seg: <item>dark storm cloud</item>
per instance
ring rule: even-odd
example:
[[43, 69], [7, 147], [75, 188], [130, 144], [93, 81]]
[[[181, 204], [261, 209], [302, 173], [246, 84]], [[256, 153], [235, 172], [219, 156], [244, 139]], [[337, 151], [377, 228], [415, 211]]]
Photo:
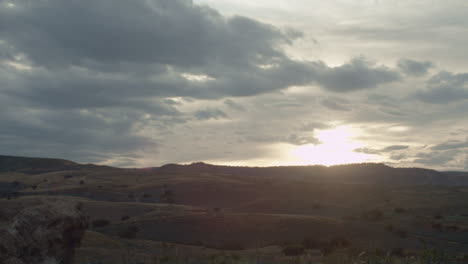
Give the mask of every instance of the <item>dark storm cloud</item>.
[[434, 67], [433, 63], [427, 61], [421, 62], [408, 59], [400, 59], [397, 65], [401, 70], [404, 73], [411, 76], [417, 76], [417, 77], [421, 76], [426, 75], [431, 68]]
[[25, 111], [20, 108], [12, 108], [0, 112], [0, 149], [14, 155], [26, 155], [64, 157], [75, 159], [85, 162], [96, 162], [125, 155], [130, 152], [146, 147], [153, 148], [157, 145], [149, 138], [133, 135], [134, 123], [139, 118], [137, 113], [107, 113], [103, 112], [97, 113], [76, 110], [52, 111]]
[[187, 0], [121, 1], [103, 0], [99, 1], [89, 0], [73, 1], [55, 0], [38, 0], [36, 1], [16, 1], [14, 8], [1, 8], [0, 13], [0, 29], [1, 37], [37, 64], [52, 67], [63, 67], [71, 65], [88, 66], [92, 63], [113, 64], [124, 62], [132, 62], [150, 64], [155, 63], [191, 67], [202, 64], [229, 61], [234, 64], [245, 65], [252, 56], [264, 57], [266, 61], [283, 55], [274, 47], [279, 42], [288, 42], [291, 35], [285, 35], [275, 28], [244, 17], [235, 17], [226, 19], [209, 7], [198, 6]]
[[425, 102], [435, 104], [444, 104], [468, 99], [468, 73], [460, 73], [456, 74], [449, 72], [440, 72], [428, 80], [426, 89], [417, 91], [413, 96]]

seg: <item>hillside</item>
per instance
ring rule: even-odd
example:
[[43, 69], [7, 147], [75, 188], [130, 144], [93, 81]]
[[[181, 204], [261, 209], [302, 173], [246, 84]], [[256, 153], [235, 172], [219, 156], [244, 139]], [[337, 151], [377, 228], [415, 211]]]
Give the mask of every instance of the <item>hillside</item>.
[[[222, 255], [225, 250], [231, 250], [242, 258], [251, 259], [258, 250], [265, 250], [265, 259], [276, 259], [285, 245], [311, 243], [311, 258], [320, 259], [331, 245], [356, 248], [362, 250], [390, 251], [401, 247], [410, 252], [422, 252], [427, 248], [438, 247], [452, 254], [468, 253], [468, 219], [466, 213], [468, 194], [465, 173], [444, 172], [413, 168], [394, 168], [381, 164], [356, 164], [327, 167], [319, 166], [268, 167], [262, 168], [219, 166], [202, 163], [183, 165], [174, 164], [144, 169], [123, 169], [80, 164], [63, 160], [5, 157], [3, 161], [6, 165], [0, 174], [0, 202], [0, 218], [7, 218], [24, 207], [36, 205], [48, 200], [69, 200], [81, 203], [92, 224], [80, 252], [78, 264], [89, 263], [87, 257], [92, 256], [97, 263], [129, 263], [116, 259], [115, 252], [122, 251], [138, 255], [142, 263], [149, 263], [144, 258], [152, 258], [150, 247], [156, 247], [158, 252], [175, 252], [170, 248], [179, 248], [196, 259]], [[267, 263], [283, 263], [290, 261], [279, 258]]]
[[390, 184], [401, 185], [468, 185], [468, 174], [461, 172], [441, 172], [429, 169], [415, 168], [394, 168], [383, 164], [371, 163], [340, 165], [328, 167], [319, 165], [311, 166], [293, 166], [271, 167], [250, 167], [218, 166], [200, 162], [187, 165], [170, 164], [152, 169], [157, 173], [214, 173], [232, 175], [252, 176], [261, 177], [281, 177], [296, 180], [314, 180], [330, 182], [353, 183]]
[[5, 172], [19, 172], [27, 174], [37, 174], [56, 171], [74, 170], [87, 169], [95, 169], [106, 168], [103, 166], [101, 166], [90, 164], [85, 165], [76, 163], [71, 161], [62, 159], [44, 158], [21, 157], [13, 156], [8, 156], [0, 155], [0, 173]]

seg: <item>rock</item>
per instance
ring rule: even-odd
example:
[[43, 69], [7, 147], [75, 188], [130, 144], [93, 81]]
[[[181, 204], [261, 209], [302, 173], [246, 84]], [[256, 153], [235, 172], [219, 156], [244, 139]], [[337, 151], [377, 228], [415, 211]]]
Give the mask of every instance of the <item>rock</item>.
[[0, 263], [11, 264], [39, 264], [52, 263], [71, 264], [74, 254], [74, 249], [78, 246], [85, 231], [88, 225], [88, 220], [83, 214], [79, 205], [76, 203], [60, 201], [51, 202], [42, 205], [24, 209], [19, 214], [14, 217], [10, 223], [0, 223]]

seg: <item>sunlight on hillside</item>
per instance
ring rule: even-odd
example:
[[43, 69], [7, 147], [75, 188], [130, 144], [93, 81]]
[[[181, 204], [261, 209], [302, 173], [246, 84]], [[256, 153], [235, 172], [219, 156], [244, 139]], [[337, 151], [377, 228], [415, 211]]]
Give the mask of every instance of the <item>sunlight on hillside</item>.
[[324, 130], [319, 130], [315, 135], [321, 144], [316, 145], [310, 144], [296, 147], [290, 150], [289, 154], [291, 158], [296, 160], [298, 164], [304, 165], [311, 164], [319, 164], [328, 166], [333, 165], [351, 163], [358, 163], [372, 160], [372, 156], [367, 154], [355, 152], [352, 150], [363, 147], [363, 144], [352, 139], [359, 135], [360, 132], [348, 126], [339, 126], [335, 128]]

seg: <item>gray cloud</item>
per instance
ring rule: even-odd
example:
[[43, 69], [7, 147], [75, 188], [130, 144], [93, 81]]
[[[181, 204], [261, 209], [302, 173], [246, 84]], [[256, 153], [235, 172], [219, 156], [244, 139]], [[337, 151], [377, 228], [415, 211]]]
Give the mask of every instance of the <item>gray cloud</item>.
[[107, 112], [93, 112], [73, 110], [66, 110], [61, 112], [44, 110], [40, 111], [23, 111], [19, 108], [11, 108], [0, 113], [0, 149], [7, 150], [10, 155], [27, 155], [61, 157], [79, 160], [85, 162], [97, 162], [121, 156], [132, 156], [131, 152], [146, 148], [156, 148], [156, 144], [153, 140], [135, 134], [135, 123], [141, 121], [137, 113], [121, 111]]
[[349, 109], [346, 105], [348, 103], [344, 100], [340, 100], [335, 98], [326, 98], [321, 101], [321, 104], [326, 107], [332, 110], [339, 111], [350, 111], [350, 107]]
[[199, 120], [204, 120], [215, 119], [215, 120], [219, 119], [223, 119], [228, 118], [227, 114], [226, 114], [222, 111], [220, 109], [212, 108], [207, 108], [207, 109], [196, 111], [194, 115]]
[[380, 85], [401, 80], [401, 74], [397, 71], [384, 66], [377, 66], [373, 63], [361, 57], [352, 60], [347, 64], [340, 66], [331, 68], [322, 63], [315, 64], [314, 67], [316, 71], [316, 82], [323, 86], [326, 89], [336, 92], [347, 92], [359, 90], [375, 88]]
[[454, 150], [450, 150], [446, 151], [441, 151], [425, 153], [419, 153], [414, 161], [416, 163], [422, 164], [426, 166], [446, 166], [459, 154], [458, 151]]
[[296, 146], [311, 144], [316, 145], [321, 143], [318, 139], [313, 136], [309, 135], [299, 135], [294, 133], [286, 136], [282, 136], [270, 134], [268, 135], [263, 134], [253, 135], [249, 134], [244, 137], [247, 141], [255, 142], [268, 143], [287, 143], [293, 145], [298, 145]]
[[428, 61], [421, 62], [408, 59], [400, 59], [397, 65], [401, 70], [404, 73], [411, 76], [417, 76], [417, 77], [421, 76], [426, 75], [431, 68], [434, 67], [433, 63], [432, 63]]
[[463, 73], [455, 74], [448, 72], [442, 72], [432, 77], [427, 83], [427, 88], [424, 90], [419, 90], [413, 96], [423, 101], [428, 103], [439, 104], [443, 104], [458, 101], [464, 100], [468, 99], [468, 88], [466, 85], [468, 82], [468, 73]]
[[268, 62], [273, 57], [283, 56], [276, 48], [276, 44], [290, 41], [292, 34], [283, 34], [274, 27], [243, 17], [235, 17], [226, 19], [209, 7], [194, 5], [191, 1], [179, 0], [161, 0], [132, 2], [103, 0], [98, 2], [90, 0], [76, 1], [50, 0], [39, 0], [37, 1], [15, 1], [15, 8], [1, 8], [0, 13], [0, 32], [3, 39], [25, 55], [36, 64], [51, 67], [62, 67], [71, 65], [90, 66], [94, 63], [101, 64], [114, 65], [122, 62], [151, 64], [155, 63], [185, 67], [191, 67], [201, 64], [228, 61], [235, 64], [244, 65], [254, 56], [262, 57]]
[[435, 150], [439, 151], [456, 149], [467, 148], [468, 148], [468, 140], [463, 141], [455, 140], [451, 140], [431, 147], [431, 150]]
[[244, 111], [246, 110], [245, 107], [244, 107], [240, 104], [239, 104], [234, 101], [230, 99], [226, 99], [224, 102], [224, 104], [233, 109], [239, 111]]
[[[149, 0], [132, 2], [124, 0], [76, 1], [57, 0], [15, 1], [15, 7], [7, 8], [5, 0], [0, 0], [0, 149], [8, 154], [63, 157], [88, 162], [112, 160], [113, 164], [133, 166], [143, 150], [148, 155], [162, 153], [156, 160], [179, 161], [224, 158], [261, 158], [273, 145], [279, 143], [299, 145], [320, 143], [312, 131], [331, 128], [338, 124], [358, 126], [365, 122], [364, 131], [383, 142], [408, 142], [432, 145], [437, 154], [464, 142], [452, 141], [437, 145], [433, 142], [433, 134], [442, 135], [444, 127], [465, 127], [464, 116], [468, 107], [462, 100], [468, 99], [466, 73], [455, 73], [456, 69], [430, 76], [433, 65], [424, 56], [414, 55], [415, 60], [401, 59], [394, 68], [359, 57], [345, 61], [357, 55], [375, 56], [390, 64], [397, 51], [393, 44], [398, 38], [415, 40], [435, 34], [420, 33], [383, 23], [356, 24], [356, 28], [346, 28], [340, 38], [328, 35], [337, 32], [327, 26], [310, 34], [292, 29], [285, 29], [242, 16], [226, 16], [207, 6], [198, 5], [188, 0]], [[408, 160], [412, 151], [406, 146], [396, 145], [380, 149], [370, 148], [360, 151], [389, 157], [394, 160]], [[203, 151], [181, 154], [180, 146], [196, 142]], [[397, 57], [412, 57], [412, 50], [402, 48]], [[419, 161], [437, 160], [441, 157], [420, 155]], [[338, 54], [324, 49], [324, 45], [334, 47], [339, 43]], [[398, 126], [411, 127], [411, 133], [397, 132]], [[297, 52], [298, 43], [309, 48], [308, 53]], [[353, 50], [340, 47], [356, 45], [351, 36], [359, 41]], [[427, 46], [413, 45], [425, 53]], [[251, 148], [256, 150], [246, 155], [244, 151]], [[396, 131], [384, 130], [393, 126], [397, 127]], [[393, 55], [380, 57], [380, 52]], [[227, 119], [219, 122], [200, 121]]]
[[393, 146], [388, 146], [384, 148], [380, 149], [364, 148], [359, 148], [354, 150], [355, 152], [369, 154], [379, 154], [392, 152], [401, 150], [405, 150], [409, 148], [409, 146], [405, 145], [391, 145]]
[[393, 146], [389, 146], [382, 149], [383, 152], [387, 152], [399, 150], [404, 150], [409, 148], [409, 146], [405, 145], [391, 145]]

